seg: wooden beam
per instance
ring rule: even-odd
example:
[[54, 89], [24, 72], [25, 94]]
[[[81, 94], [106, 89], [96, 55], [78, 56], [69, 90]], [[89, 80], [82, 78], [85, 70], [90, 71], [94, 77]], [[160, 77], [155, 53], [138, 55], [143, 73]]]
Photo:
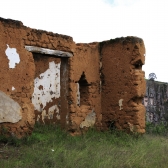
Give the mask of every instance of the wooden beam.
[[39, 53], [43, 54], [54, 55], [60, 57], [71, 57], [74, 55], [72, 53], [68, 52], [61, 51], [59, 50], [55, 50], [43, 48], [34, 46], [25, 46], [25, 49], [29, 51], [30, 52]]

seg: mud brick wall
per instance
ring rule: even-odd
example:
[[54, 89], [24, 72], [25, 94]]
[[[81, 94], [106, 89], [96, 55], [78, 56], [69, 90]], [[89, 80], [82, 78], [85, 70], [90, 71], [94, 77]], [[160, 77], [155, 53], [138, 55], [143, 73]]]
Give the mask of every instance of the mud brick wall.
[[98, 43], [93, 43], [91, 44], [77, 44], [75, 49], [74, 56], [75, 57], [70, 58], [70, 84], [69, 88], [70, 90], [69, 94], [70, 114], [69, 113], [70, 120], [70, 124], [69, 131], [72, 133], [78, 134], [92, 126], [100, 127], [101, 125], [101, 102], [100, 79], [100, 62], [98, 48]]
[[120, 38], [99, 43], [98, 42], [86, 44], [76, 44], [71, 37], [41, 30], [32, 29], [23, 25], [21, 22], [8, 19], [0, 18], [0, 104], [0, 134], [6, 134], [19, 137], [22, 137], [32, 132], [35, 122], [39, 122], [42, 124], [47, 124], [52, 123], [60, 125], [72, 134], [80, 134], [88, 130], [89, 127], [95, 127], [102, 130], [112, 129], [113, 127], [124, 130], [144, 133], [145, 129], [145, 109], [142, 104], [142, 100], [145, 93], [145, 88], [144, 73], [141, 68], [144, 63], [145, 46], [142, 39], [132, 37]]
[[144, 73], [142, 70], [142, 66], [144, 63], [144, 59], [145, 49], [144, 44], [142, 39], [134, 37], [128, 37], [126, 38], [120, 38], [112, 40], [107, 41], [100, 43], [100, 51], [102, 63], [101, 80], [102, 78], [102, 96], [101, 100], [102, 110], [102, 119], [103, 129], [112, 129], [116, 127], [123, 130], [132, 131], [143, 133], [145, 130], [145, 109], [142, 104], [142, 100], [144, 96], [145, 92], [145, 86]]
[[[48, 66], [47, 63], [38, 66], [38, 62], [34, 53], [28, 52], [25, 48], [25, 46], [33, 46], [64, 51], [69, 51], [67, 52], [73, 53], [74, 45], [73, 39], [68, 36], [56, 34], [49, 32], [28, 28], [30, 27], [23, 26], [22, 22], [13, 20], [0, 18], [0, 66], [1, 64], [0, 73], [0, 133], [20, 137], [31, 133], [33, 129], [35, 121], [48, 122], [48, 118], [52, 120], [53, 117], [61, 117], [57, 114], [53, 115], [52, 109], [41, 115], [37, 115], [38, 112], [34, 113], [34, 107], [32, 103], [32, 98], [34, 90], [34, 81], [37, 76], [41, 73], [45, 72], [49, 66], [49, 62], [53, 61], [48, 59]], [[68, 67], [67, 57], [61, 61], [63, 65], [61, 71], [61, 75], [65, 75], [64, 70]], [[53, 58], [56, 63], [60, 62], [59, 58]], [[60, 109], [54, 108], [55, 113]], [[65, 81], [60, 81], [64, 86]], [[43, 58], [44, 62], [47, 59]], [[62, 91], [60, 91], [62, 96], [63, 97]], [[68, 79], [68, 72], [67, 74], [67, 81]], [[43, 54], [41, 57], [45, 57]], [[42, 69], [41, 66], [45, 66]], [[40, 90], [44, 86], [41, 86]], [[63, 123], [65, 119], [61, 122]]]
[[0, 73], [0, 98], [1, 102], [0, 115], [0, 132], [4, 130], [3, 128], [5, 127], [5, 131], [13, 135], [18, 134], [17, 136], [22, 136], [31, 132], [35, 121], [34, 116], [33, 106], [30, 99], [33, 91], [33, 84], [35, 67], [32, 55], [24, 49], [24, 42], [22, 38], [23, 32], [22, 28], [23, 26], [21, 22], [17, 21], [8, 20], [4, 20], [0, 18], [0, 66], [1, 64]]

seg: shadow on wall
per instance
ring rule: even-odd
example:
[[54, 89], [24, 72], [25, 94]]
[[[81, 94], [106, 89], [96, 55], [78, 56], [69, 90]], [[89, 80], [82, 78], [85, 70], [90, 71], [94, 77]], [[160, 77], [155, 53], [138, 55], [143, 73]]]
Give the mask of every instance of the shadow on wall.
[[89, 90], [88, 86], [92, 85], [88, 83], [86, 79], [86, 77], [84, 73], [83, 71], [83, 73], [80, 78], [80, 79], [77, 84], [78, 85], [77, 98], [78, 96], [77, 102], [78, 106], [87, 105], [89, 105], [88, 101], [89, 99]]

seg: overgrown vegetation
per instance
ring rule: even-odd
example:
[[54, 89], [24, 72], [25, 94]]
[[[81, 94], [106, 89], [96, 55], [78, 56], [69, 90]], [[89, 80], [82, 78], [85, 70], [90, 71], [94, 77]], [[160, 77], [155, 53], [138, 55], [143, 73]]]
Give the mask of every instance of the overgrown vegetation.
[[156, 126], [148, 124], [147, 127], [147, 133], [141, 136], [136, 134], [130, 135], [120, 131], [113, 130], [109, 132], [98, 132], [94, 129], [90, 129], [85, 135], [79, 136], [71, 136], [62, 130], [58, 127], [54, 125], [44, 126], [36, 125], [35, 129], [32, 135], [26, 138], [19, 140], [12, 138], [8, 140], [1, 136], [0, 151], [0, 167], [5, 168], [75, 168], [154, 168], [158, 167], [167, 168], [168, 162], [167, 156], [168, 150], [168, 133], [167, 129], [164, 125]]

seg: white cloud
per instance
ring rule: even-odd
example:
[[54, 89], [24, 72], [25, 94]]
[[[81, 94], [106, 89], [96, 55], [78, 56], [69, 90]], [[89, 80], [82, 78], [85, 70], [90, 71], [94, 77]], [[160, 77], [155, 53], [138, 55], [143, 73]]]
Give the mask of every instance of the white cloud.
[[168, 19], [168, 0], [23, 0], [2, 0], [0, 8], [0, 16], [6, 18], [21, 20], [25, 25], [33, 28], [42, 29], [72, 36], [76, 42], [84, 42], [101, 41], [123, 36], [137, 36], [143, 38], [146, 46], [146, 64], [143, 69], [146, 71], [146, 78], [150, 72], [155, 72], [160, 81], [168, 81], [168, 77], [166, 77], [167, 65], [168, 57], [166, 56], [167, 52], [168, 26], [166, 23]]

